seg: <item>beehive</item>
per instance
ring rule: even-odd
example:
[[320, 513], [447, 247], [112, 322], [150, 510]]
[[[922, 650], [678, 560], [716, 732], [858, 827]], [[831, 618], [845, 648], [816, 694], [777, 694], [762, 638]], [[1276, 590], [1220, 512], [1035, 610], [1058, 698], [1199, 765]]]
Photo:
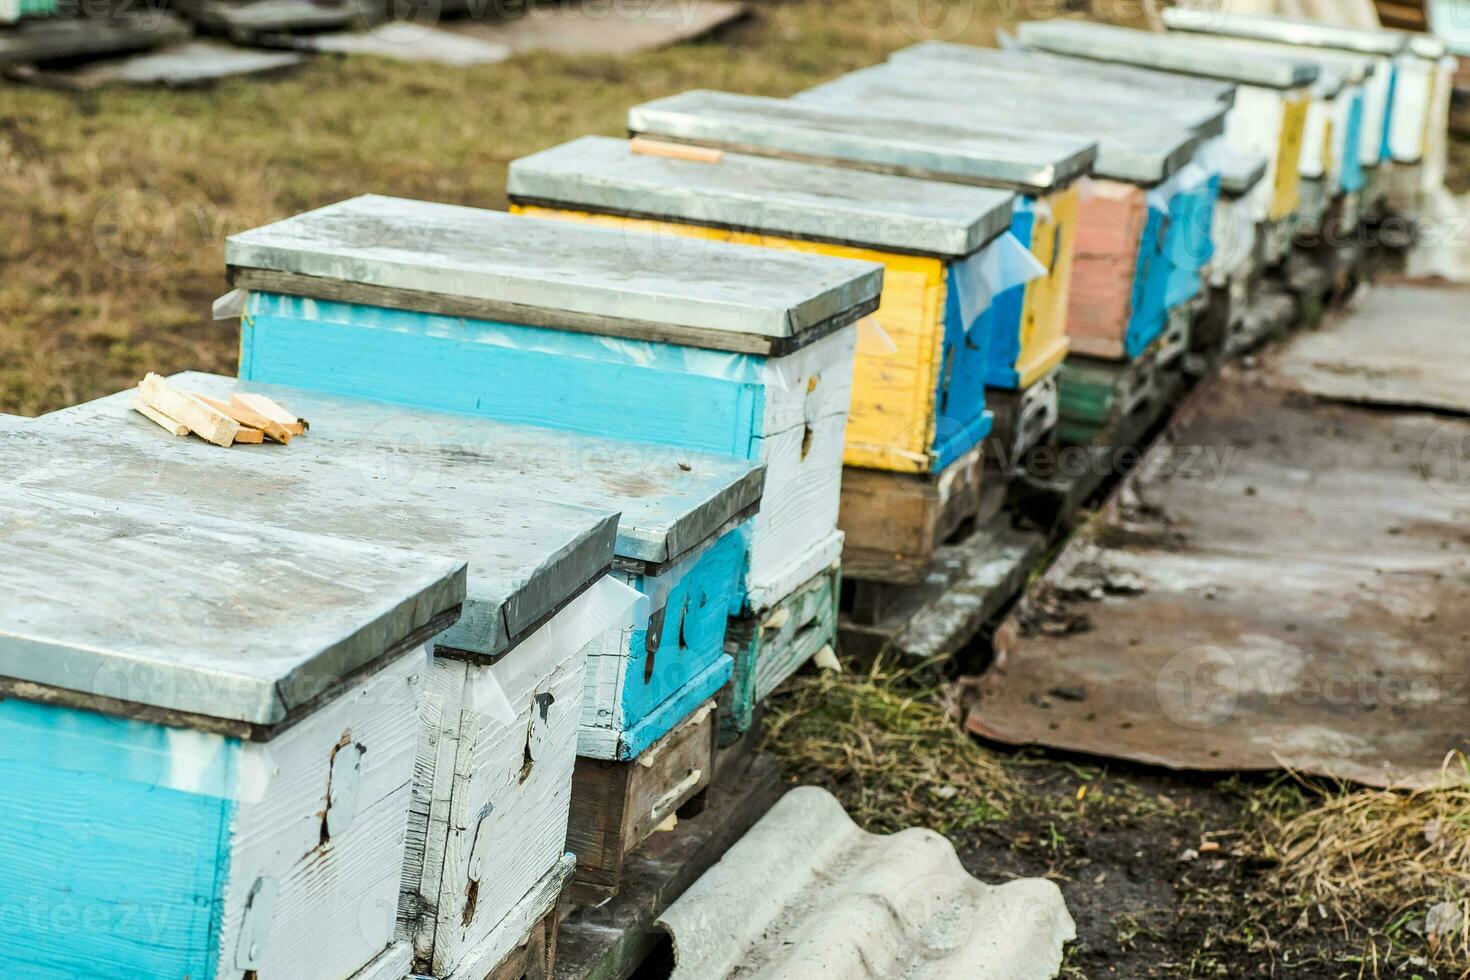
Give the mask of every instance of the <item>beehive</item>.
[[[0, 487], [0, 574], [9, 597], [0, 620], [0, 889], [11, 912], [0, 920], [0, 965], [7, 976], [90, 976], [238, 978], [244, 974], [279, 980], [350, 977], [389, 951], [410, 811], [417, 735], [414, 703], [428, 671], [423, 642], [453, 620], [465, 595], [463, 562], [264, 526], [215, 520], [75, 493], [20, 490]], [[53, 445], [32, 426], [0, 437], [8, 477], [38, 463], [64, 465], [67, 455], [28, 455]]]
[[[598, 508], [546, 499], [542, 483], [513, 489], [511, 440], [484, 439], [464, 420], [301, 391], [257, 387], [317, 423], [287, 447], [240, 447], [224, 452], [199, 440], [174, 440], [128, 408], [130, 393], [115, 395], [43, 418], [29, 425], [24, 437], [51, 446], [48, 466], [17, 467], [17, 480], [29, 486], [78, 488], [174, 513], [322, 533], [345, 540], [390, 544], [469, 561], [463, 616], [433, 639], [433, 661], [426, 666], [415, 704], [409, 704], [412, 808], [408, 831], [395, 839], [403, 879], [384, 915], [397, 918], [420, 972], [456, 979], [489, 973], [547, 910], [571, 870], [563, 866], [573, 767], [582, 729], [590, 647], [610, 629], [623, 630], [617, 596], [631, 591], [601, 579], [613, 561], [619, 517], [603, 499]], [[182, 375], [172, 379], [179, 387], [226, 398], [239, 382], [211, 375]], [[39, 459], [16, 435], [7, 449], [18, 459]], [[710, 656], [728, 678], [729, 663], [716, 644]], [[542, 444], [554, 454], [554, 437]]]
[[[1226, 108], [1218, 99], [1163, 99], [1155, 117], [1142, 115], [1138, 97], [1115, 86], [1096, 89], [1055, 79], [1047, 86], [1035, 84], [1041, 75], [1031, 69], [981, 68], [908, 59], [855, 72], [797, 96], [827, 104], [861, 105], [896, 116], [933, 115], [967, 127], [989, 121], [1042, 128], [1051, 133], [1078, 133], [1098, 141], [1097, 173], [1103, 200], [1091, 195], [1077, 206], [1077, 235], [1114, 247], [1100, 254], [1079, 243], [1074, 262], [1077, 280], [1067, 312], [1071, 349], [1082, 353], [1112, 358], [1136, 355], [1162, 331], [1168, 309], [1187, 301], [1201, 290], [1200, 271], [1212, 255], [1211, 222], [1219, 184], [1214, 176], [1186, 165], [1205, 139], [1223, 131]], [[1129, 197], [1124, 188], [1134, 189], [1138, 219], [1114, 235], [1117, 210], [1108, 198]], [[1120, 309], [1115, 301], [1122, 285], [1128, 302]], [[1105, 223], [1108, 230], [1101, 236], [1084, 231]]]
[[633, 107], [628, 118], [630, 132], [657, 139], [724, 148], [732, 151], [1015, 191], [1017, 196], [1010, 228], [1048, 273], [995, 299], [986, 386], [1013, 388], [1042, 376], [1063, 349], [1066, 309], [1072, 272], [1072, 235], [1077, 202], [1077, 180], [1089, 170], [1096, 148], [1089, 140], [994, 125], [958, 125], [931, 117], [874, 112], [871, 107], [820, 104], [815, 100], [784, 100], [695, 90]]
[[836, 559], [842, 546], [836, 519], [857, 320], [876, 309], [883, 277], [881, 265], [684, 239], [669, 253], [667, 238], [474, 209], [364, 196], [231, 237], [226, 252], [233, 282], [250, 290], [242, 330], [241, 376], [543, 426], [757, 460], [768, 467], [762, 509], [753, 519], [740, 606], [759, 610], [774, 603]]
[[[717, 153], [702, 159], [677, 159], [653, 146], [640, 153], [638, 143], [600, 137], [585, 137], [511, 163], [507, 191], [517, 212], [542, 217], [556, 217], [879, 262], [885, 266], [883, 297], [867, 336], [859, 336], [844, 464], [909, 473], [938, 473], [974, 447], [990, 429], [984, 393], [989, 285], [984, 273], [988, 247], [1012, 247], [1014, 243], [996, 243], [1011, 223], [1012, 193], [730, 153]], [[1066, 352], [1064, 342], [1036, 357], [1027, 374], [1051, 369]]]
[[1267, 177], [1257, 194], [1254, 218], [1259, 221], [1281, 222], [1293, 215], [1298, 205], [1302, 133], [1310, 100], [1309, 86], [1317, 79], [1318, 71], [1311, 63], [1219, 48], [1194, 39], [1074, 21], [1050, 21], [1023, 23], [1018, 30], [1021, 42], [1029, 49], [1237, 83], [1236, 101], [1227, 118], [1226, 138], [1242, 152], [1264, 154], [1269, 161]]

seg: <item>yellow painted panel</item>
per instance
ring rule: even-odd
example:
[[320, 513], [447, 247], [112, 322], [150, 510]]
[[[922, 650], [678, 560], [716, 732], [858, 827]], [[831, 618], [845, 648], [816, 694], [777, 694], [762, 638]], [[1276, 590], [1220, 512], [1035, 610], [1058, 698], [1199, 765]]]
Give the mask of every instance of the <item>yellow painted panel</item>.
[[883, 294], [874, 317], [882, 332], [869, 325], [860, 325], [855, 363], [852, 405], [848, 416], [845, 465], [923, 474], [930, 471], [936, 427], [936, 394], [944, 334], [942, 318], [946, 296], [945, 271], [942, 260], [880, 251], [697, 226], [575, 211], [516, 205], [511, 211], [530, 216], [583, 221], [610, 227], [632, 227], [641, 230], [877, 262], [885, 266]]
[[1021, 323], [1020, 351], [1016, 365], [1021, 389], [1027, 387], [1044, 376], [1065, 358], [1069, 346], [1066, 331], [1078, 221], [1079, 189], [1075, 185], [1054, 192], [1044, 198], [1033, 228], [1031, 252], [1049, 271], [1046, 276], [1027, 285]]
[[1283, 115], [1276, 173], [1276, 185], [1268, 216], [1271, 220], [1281, 220], [1293, 214], [1300, 204], [1300, 162], [1306, 119], [1310, 100], [1308, 95], [1293, 96], [1283, 98]]

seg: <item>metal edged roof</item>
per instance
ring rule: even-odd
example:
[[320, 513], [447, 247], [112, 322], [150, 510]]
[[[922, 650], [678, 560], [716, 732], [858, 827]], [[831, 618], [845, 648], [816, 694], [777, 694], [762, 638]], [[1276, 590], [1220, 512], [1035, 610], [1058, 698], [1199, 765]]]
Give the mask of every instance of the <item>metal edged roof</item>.
[[1027, 48], [1072, 56], [1226, 80], [1238, 83], [1285, 90], [1308, 86], [1318, 78], [1319, 70], [1310, 61], [1221, 48], [1196, 39], [1073, 20], [1026, 21], [1018, 26], [1018, 37]]
[[974, 253], [1008, 229], [1012, 220], [1013, 192], [733, 153], [708, 162], [635, 152], [635, 144], [622, 139], [586, 136], [511, 163], [507, 189], [512, 201], [591, 210], [869, 248], [961, 258]]
[[[0, 579], [8, 599], [0, 606], [0, 676], [7, 694], [101, 710], [119, 704], [183, 713], [209, 728], [211, 720], [250, 726], [275, 726], [298, 714], [354, 673], [442, 625], [465, 596], [465, 562], [439, 556], [348, 541], [276, 526], [213, 519], [167, 507], [140, 507], [119, 499], [0, 485]], [[38, 424], [6, 430], [5, 450], [31, 454], [26, 462], [7, 459], [7, 475], [32, 465], [60, 465], [50, 451], [59, 447]]]
[[[308, 436], [291, 444], [292, 461], [275, 459], [278, 449], [239, 447], [266, 474], [280, 464], [309, 476], [315, 467], [350, 465], [372, 482], [398, 474], [409, 478], [431, 500], [442, 495], [445, 512], [455, 513], [490, 502], [496, 507], [527, 497], [550, 500], [597, 515], [620, 514], [615, 549], [616, 558], [656, 565], [677, 561], [759, 507], [766, 472], [764, 464], [719, 455], [509, 423], [318, 391], [255, 382], [198, 372], [184, 372], [170, 379], [181, 388], [226, 401], [236, 390], [262, 393], [317, 423]], [[129, 440], [152, 445], [157, 442], [130, 407], [133, 391], [129, 390], [43, 416], [40, 421], [115, 426]], [[473, 498], [466, 506], [451, 498]]]
[[1219, 101], [1228, 107], [1234, 104], [1237, 85], [1232, 82], [1182, 75], [1128, 65], [1107, 63], [1039, 51], [987, 48], [951, 42], [925, 41], [894, 52], [888, 57], [890, 61], [922, 60], [970, 67], [1032, 72], [1054, 79], [1068, 79], [1078, 82], [1101, 82], [1147, 92], [1166, 86], [1177, 96]]
[[479, 318], [746, 352], [781, 353], [855, 321], [876, 307], [883, 269], [875, 263], [690, 240], [670, 255], [658, 236], [631, 236], [625, 230], [516, 216], [482, 209], [367, 195], [317, 209], [228, 238], [225, 257], [236, 284], [316, 297], [336, 283], [366, 290], [361, 302], [385, 293], [380, 302], [429, 310], [441, 298], [473, 303]]
[[1377, 56], [1330, 49], [1303, 47], [1286, 42], [1241, 37], [1175, 32], [1181, 36], [1197, 39], [1202, 42], [1223, 47], [1233, 47], [1241, 50], [1303, 59], [1318, 65], [1319, 75], [1314, 88], [1333, 87], [1332, 94], [1345, 85], [1360, 85], [1376, 73], [1379, 61]]
[[798, 101], [694, 90], [635, 106], [629, 112], [628, 123], [631, 133], [755, 154], [823, 163], [835, 162], [881, 172], [961, 182], [1038, 194], [1067, 184], [1087, 174], [1097, 153], [1093, 141], [996, 126], [961, 126], [908, 117]]
[[[464, 614], [437, 642], [442, 647], [485, 658], [503, 654], [599, 577], [613, 563], [618, 517], [610, 501], [595, 509], [549, 500], [546, 487], [513, 494], [473, 446], [438, 446], [433, 418], [385, 404], [377, 417], [364, 416], [365, 435], [327, 434], [339, 417], [319, 413], [317, 427], [288, 446], [237, 446], [225, 451], [196, 439], [172, 438], [129, 408], [130, 392], [40, 418], [29, 426], [0, 433], [0, 460], [15, 485], [46, 491], [69, 490], [120, 503], [211, 519], [234, 519], [253, 527], [274, 527], [455, 558], [470, 565]], [[198, 384], [204, 376], [183, 376], [178, 382], [203, 393], [225, 394], [233, 386], [226, 378]], [[298, 411], [323, 409], [325, 404], [292, 394], [285, 404]]]
[[1410, 35], [1402, 31], [1361, 29], [1296, 18], [1233, 13], [1184, 7], [1172, 7], [1162, 10], [1163, 22], [1168, 29], [1284, 43], [1306, 48], [1330, 49], [1377, 56], [1393, 56], [1408, 49]]
[[671, 935], [675, 961], [672, 980], [729, 980], [757, 976], [767, 980], [806, 980], [821, 976], [851, 980], [1043, 980], [1057, 975], [1065, 944], [1075, 938], [1075, 925], [1056, 883], [1042, 879], [1023, 879], [992, 887], [967, 873], [950, 842], [938, 833], [916, 828], [883, 837], [860, 830], [830, 793], [814, 786], [790, 790], [752, 829], [658, 918], [656, 924]]
[[935, 63], [913, 59], [906, 61], [890, 61], [859, 69], [805, 91], [809, 93], [847, 90], [858, 93], [866, 89], [896, 89], [972, 103], [979, 98], [989, 118], [997, 125], [1022, 126], [1036, 110], [1051, 110], [1075, 117], [1101, 115], [1118, 133], [1182, 129], [1208, 136], [1223, 134], [1228, 107], [1217, 100], [1182, 97], [1169, 92], [1155, 93], [1135, 87], [1060, 78], [1045, 81], [1029, 70], [999, 69]]
[[1235, 153], [1220, 169], [1220, 185], [1222, 194], [1237, 198], [1243, 196], [1256, 186], [1265, 176], [1268, 166], [1267, 158], [1262, 154]]
[[900, 64], [877, 66], [889, 70], [857, 72], [798, 94], [794, 100], [830, 107], [846, 107], [855, 112], [880, 112], [895, 118], [938, 117], [944, 122], [966, 126], [1000, 123], [1061, 136], [1075, 134], [1097, 141], [1098, 153], [1092, 169], [1098, 177], [1149, 184], [1161, 182], [1183, 167], [1204, 139], [1224, 131], [1224, 105], [1209, 103], [1212, 115], [1204, 133], [1184, 125], [1139, 115], [1140, 108], [1098, 103], [1079, 105], [1068, 100], [1039, 98], [1019, 92], [1013, 82], [977, 79], [965, 84], [928, 80]]

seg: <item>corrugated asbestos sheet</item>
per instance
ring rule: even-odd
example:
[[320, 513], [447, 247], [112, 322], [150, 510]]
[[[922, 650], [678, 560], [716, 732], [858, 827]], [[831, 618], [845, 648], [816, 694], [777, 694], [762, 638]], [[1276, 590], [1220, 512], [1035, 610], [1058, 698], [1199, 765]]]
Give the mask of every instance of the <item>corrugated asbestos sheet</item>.
[[[1437, 780], [1447, 753], [1470, 746], [1470, 420], [1419, 411], [1384, 411], [1316, 399], [1279, 373], [1234, 371], [1196, 390], [1166, 439], [1122, 486], [1104, 513], [1072, 541], [997, 633], [997, 665], [968, 693], [966, 724], [972, 732], [1010, 744], [1033, 744], [1198, 770], [1264, 770], [1282, 766], [1377, 785], [1421, 786]], [[1333, 337], [1392, 337], [1422, 325], [1421, 305], [1436, 290], [1400, 292], [1401, 307], [1387, 289], [1348, 321], [1296, 340], [1281, 360], [1300, 364], [1302, 344], [1318, 347]], [[1470, 362], [1461, 354], [1424, 370], [1466, 376]]]
[[1063, 945], [1075, 937], [1075, 926], [1055, 883], [1033, 878], [990, 887], [967, 874], [947, 839], [929, 830], [911, 829], [889, 836], [872, 835], [857, 827], [830, 793], [811, 786], [791, 790], [728, 854], [659, 918], [658, 924], [672, 935], [677, 962], [672, 980], [1018, 980], [1053, 977], [1061, 966]]

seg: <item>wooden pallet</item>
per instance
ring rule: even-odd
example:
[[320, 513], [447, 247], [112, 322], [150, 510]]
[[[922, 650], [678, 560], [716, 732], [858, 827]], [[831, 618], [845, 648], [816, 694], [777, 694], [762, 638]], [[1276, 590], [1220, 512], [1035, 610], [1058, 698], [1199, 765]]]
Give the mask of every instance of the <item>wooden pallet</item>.
[[851, 581], [846, 586], [839, 629], [843, 655], [869, 665], [881, 655], [891, 663], [913, 665], [956, 655], [1022, 591], [1030, 573], [1045, 552], [1048, 537], [1039, 531], [1013, 528], [1011, 513], [1001, 512], [960, 541], [942, 546], [936, 553], [923, 583], [902, 587]]
[[937, 547], [979, 510], [984, 459], [981, 447], [976, 447], [936, 474], [914, 474], [850, 467], [844, 468], [839, 523], [845, 535], [842, 559], [845, 578], [907, 584], [921, 581]]
[[557, 941], [555, 980], [628, 980], [651, 955], [657, 955], [662, 935], [653, 924], [657, 917], [741, 838], [781, 795], [785, 788], [776, 761], [753, 753], [754, 731], [748, 739], [722, 750], [704, 811], [655, 836], [624, 862], [622, 890], [611, 901], [598, 906], [565, 911]]
[[701, 796], [713, 778], [717, 724], [714, 702], [700, 708], [633, 761], [618, 762], [578, 757], [573, 779], [567, 848], [577, 856], [577, 871], [563, 894], [566, 903], [593, 906], [618, 894], [629, 855], [681, 810], [686, 814], [699, 809]]
[[735, 663], [732, 679], [719, 695], [720, 744], [727, 746], [753, 727], [757, 706], [781, 683], [824, 648], [835, 646], [837, 635], [837, 607], [842, 575], [841, 566], [835, 565], [814, 577], [765, 613], [730, 619], [724, 647]]
[[534, 925], [523, 944], [516, 948], [485, 980], [552, 980], [555, 972], [555, 963], [559, 925], [559, 913], [555, 909]]

